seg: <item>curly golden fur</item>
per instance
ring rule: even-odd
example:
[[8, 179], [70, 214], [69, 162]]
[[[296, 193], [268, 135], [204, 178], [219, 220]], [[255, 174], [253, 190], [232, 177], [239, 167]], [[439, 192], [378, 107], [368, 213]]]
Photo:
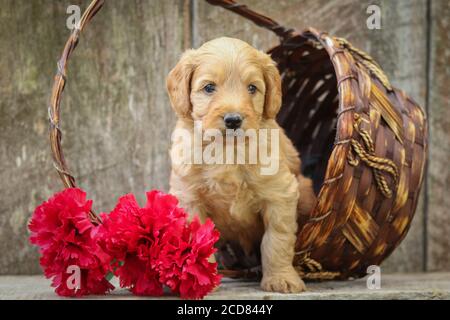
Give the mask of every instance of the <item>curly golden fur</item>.
[[[273, 175], [262, 175], [259, 169], [261, 164], [179, 164], [172, 153], [172, 171], [170, 181], [170, 192], [178, 197], [182, 206], [192, 214], [198, 214], [202, 220], [208, 217], [214, 221], [224, 240], [237, 240], [248, 254], [260, 245], [263, 271], [261, 286], [265, 291], [290, 292], [300, 292], [306, 288], [292, 265], [297, 228], [297, 214], [310, 211], [315, 202], [310, 180], [303, 177], [300, 173], [300, 160], [298, 152], [279, 126], [275, 118], [281, 106], [281, 79], [275, 64], [269, 55], [257, 50], [241, 40], [229, 38], [219, 38], [206, 43], [198, 49], [186, 51], [167, 78], [167, 88], [172, 106], [178, 118], [175, 128], [183, 128], [193, 136], [194, 121], [201, 121], [204, 129], [217, 129], [225, 133], [224, 115], [230, 112], [238, 113], [243, 117], [242, 129], [279, 129], [279, 143], [278, 172]], [[211, 82], [215, 87], [214, 93], [205, 93], [204, 87]], [[256, 86], [256, 92], [249, 93], [249, 84]], [[174, 140], [172, 149], [181, 143], [185, 140]]]

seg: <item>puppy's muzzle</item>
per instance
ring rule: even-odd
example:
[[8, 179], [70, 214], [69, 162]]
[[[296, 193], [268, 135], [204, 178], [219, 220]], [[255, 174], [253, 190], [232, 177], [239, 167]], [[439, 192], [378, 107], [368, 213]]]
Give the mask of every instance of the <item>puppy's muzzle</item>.
[[224, 115], [223, 120], [224, 118], [225, 127], [228, 129], [239, 129], [241, 126], [243, 121], [242, 116], [238, 113], [228, 113]]

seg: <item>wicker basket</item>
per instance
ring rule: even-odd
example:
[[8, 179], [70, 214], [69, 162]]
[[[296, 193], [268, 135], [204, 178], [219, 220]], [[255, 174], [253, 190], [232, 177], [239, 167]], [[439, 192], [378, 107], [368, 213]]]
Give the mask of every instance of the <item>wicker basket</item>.
[[[402, 91], [392, 87], [378, 64], [369, 56], [346, 41], [311, 28], [301, 33], [286, 28], [272, 20], [230, 0], [206, 0], [209, 4], [222, 6], [277, 34], [281, 43], [268, 51], [277, 63], [283, 79], [283, 106], [277, 119], [302, 155], [303, 172], [313, 179], [318, 198], [315, 208], [309, 215], [299, 217], [299, 228], [295, 262], [297, 269], [306, 279], [341, 279], [365, 275], [367, 266], [378, 265], [396, 248], [407, 233], [416, 208], [425, 167], [428, 140], [426, 118], [420, 107]], [[60, 114], [60, 103], [66, 80], [66, 70], [68, 59], [75, 48], [82, 30], [103, 5], [104, 0], [94, 0], [84, 13], [79, 25], [70, 36], [59, 61], [49, 109], [50, 125], [50, 138], [55, 167], [66, 187], [75, 187], [75, 181], [66, 164], [61, 147]], [[224, 274], [232, 276], [253, 276], [257, 274], [256, 269], [224, 270]], [[100, 223], [99, 219], [92, 211], [92, 221]], [[230, 263], [224, 267], [238, 266]]]

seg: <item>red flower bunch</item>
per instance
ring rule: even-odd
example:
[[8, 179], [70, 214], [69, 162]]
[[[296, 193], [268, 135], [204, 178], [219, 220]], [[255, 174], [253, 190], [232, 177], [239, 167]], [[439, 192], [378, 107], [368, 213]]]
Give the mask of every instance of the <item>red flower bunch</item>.
[[[129, 194], [120, 198], [117, 205], [110, 214], [101, 214], [104, 223], [96, 227], [90, 220], [89, 215], [92, 204], [92, 200], [86, 200], [86, 192], [73, 188], [60, 192], [36, 208], [29, 226], [31, 232], [30, 241], [40, 247], [41, 258], [40, 262], [47, 278], [53, 278], [53, 285], [57, 294], [67, 296], [77, 296], [91, 294], [102, 294], [114, 288], [104, 277], [111, 270], [119, 278], [121, 287], [128, 287], [133, 294], [162, 296], [164, 285], [183, 298], [202, 298], [220, 283], [220, 277], [217, 273], [217, 264], [208, 262], [208, 258], [217, 250], [213, 247], [220, 235], [210, 220], [202, 225], [197, 218], [188, 224], [186, 212], [178, 206], [176, 197], [157, 191], [147, 192], [147, 204], [143, 207], [139, 206], [133, 195]], [[69, 285], [71, 274], [68, 270], [72, 265], [80, 270], [79, 278], [81, 282], [79, 288], [74, 289]]]
[[217, 273], [217, 264], [208, 262], [208, 258], [215, 252], [214, 245], [220, 235], [214, 228], [214, 224], [209, 220], [202, 226], [196, 218], [188, 225], [186, 212], [178, 206], [178, 200], [173, 196], [157, 191], [147, 192], [147, 202], [144, 207], [140, 207], [133, 195], [127, 195], [120, 198], [118, 204], [109, 215], [102, 214], [103, 223], [101, 232], [102, 236], [102, 245], [114, 260], [114, 273], [119, 277], [121, 286], [129, 288], [134, 294], [159, 296], [163, 294], [163, 286], [169, 287], [174, 293], [178, 294], [183, 298], [201, 298], [219, 284], [221, 278]]
[[[79, 189], [70, 188], [58, 193], [35, 209], [29, 228], [31, 232], [30, 241], [40, 247], [41, 258], [40, 263], [47, 278], [53, 278], [52, 284], [57, 294], [64, 296], [78, 296], [90, 294], [102, 294], [114, 288], [105, 278], [110, 269], [110, 257], [99, 247], [97, 239], [98, 227], [92, 224], [89, 218], [92, 201], [86, 199], [86, 193]], [[71, 279], [72, 275], [78, 276], [78, 284], [76, 278]]]

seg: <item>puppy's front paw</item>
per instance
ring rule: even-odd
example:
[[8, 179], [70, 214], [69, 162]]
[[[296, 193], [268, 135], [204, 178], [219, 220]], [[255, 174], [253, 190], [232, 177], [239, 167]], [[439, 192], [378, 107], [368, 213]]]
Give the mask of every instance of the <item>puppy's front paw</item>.
[[303, 281], [297, 273], [294, 270], [293, 272], [283, 273], [276, 274], [264, 275], [261, 283], [261, 288], [265, 291], [285, 293], [298, 293], [306, 290], [306, 287]]

